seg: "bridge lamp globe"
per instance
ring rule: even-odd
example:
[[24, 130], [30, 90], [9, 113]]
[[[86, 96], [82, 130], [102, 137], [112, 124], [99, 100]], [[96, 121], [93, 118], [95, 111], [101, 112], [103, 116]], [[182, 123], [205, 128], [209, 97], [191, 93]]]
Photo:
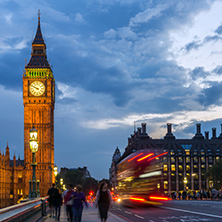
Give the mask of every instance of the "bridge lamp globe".
[[36, 153], [38, 150], [38, 144], [37, 139], [38, 133], [37, 129], [35, 129], [34, 125], [30, 131], [30, 148], [32, 152], [32, 153]]

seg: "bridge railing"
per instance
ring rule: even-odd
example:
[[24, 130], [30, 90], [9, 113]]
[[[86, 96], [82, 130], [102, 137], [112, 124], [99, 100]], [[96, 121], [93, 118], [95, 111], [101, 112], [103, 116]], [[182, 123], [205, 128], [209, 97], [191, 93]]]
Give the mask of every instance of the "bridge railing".
[[45, 198], [26, 199], [26, 201], [22, 203], [11, 206], [1, 209], [0, 210], [0, 221], [3, 222], [21, 222], [19, 221], [26, 222], [34, 222], [38, 221], [41, 217], [45, 216], [47, 212], [47, 197], [43, 197]]

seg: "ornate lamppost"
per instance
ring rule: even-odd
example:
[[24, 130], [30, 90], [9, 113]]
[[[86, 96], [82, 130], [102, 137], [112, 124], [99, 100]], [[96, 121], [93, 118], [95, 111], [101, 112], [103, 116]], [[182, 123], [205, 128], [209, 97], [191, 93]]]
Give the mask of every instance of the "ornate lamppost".
[[[36, 165], [37, 167], [36, 158], [36, 153], [38, 150], [38, 144], [37, 140], [38, 132], [33, 125], [32, 129], [30, 131], [30, 147], [32, 154], [32, 161], [31, 165], [33, 168], [33, 170], [32, 181], [29, 181], [29, 196], [30, 198], [34, 198], [37, 197], [36, 182]], [[39, 186], [39, 182], [38, 185]], [[38, 188], [39, 191], [39, 187]]]
[[54, 168], [54, 172], [55, 180], [56, 189], [57, 187], [57, 178], [56, 178], [58, 174], [58, 168], [55, 164]]

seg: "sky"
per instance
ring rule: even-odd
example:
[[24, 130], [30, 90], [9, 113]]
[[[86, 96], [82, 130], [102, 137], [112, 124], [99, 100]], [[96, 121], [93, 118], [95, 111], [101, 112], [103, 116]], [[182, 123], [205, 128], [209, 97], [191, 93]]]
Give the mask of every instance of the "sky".
[[37, 30], [38, 16], [38, 9], [41, 14], [41, 29], [47, 48], [47, 57], [52, 67], [56, 85], [55, 122], [55, 163], [59, 168], [63, 167], [74, 168], [86, 166], [92, 177], [99, 179], [108, 178], [112, 157], [117, 146], [123, 154], [128, 142], [128, 138], [134, 132], [134, 127], [140, 127], [143, 122], [147, 124], [147, 132], [152, 138], [159, 139], [165, 136], [167, 129], [167, 123], [172, 123], [172, 130], [176, 138], [182, 138], [191, 139], [196, 132], [196, 124], [201, 122], [201, 132], [209, 131], [211, 136], [211, 128], [216, 127], [218, 137], [221, 132], [222, 114], [222, 19], [221, 12], [222, 0], [189, 0], [185, 1], [175, 0], [73, 0], [60, 1], [48, 0], [29, 1], [25, 0], [0, 0], [0, 138], [0, 151], [4, 153], [8, 141], [11, 157], [15, 156], [24, 159], [24, 118], [22, 94], [22, 76], [25, 65], [31, 56], [31, 44]]

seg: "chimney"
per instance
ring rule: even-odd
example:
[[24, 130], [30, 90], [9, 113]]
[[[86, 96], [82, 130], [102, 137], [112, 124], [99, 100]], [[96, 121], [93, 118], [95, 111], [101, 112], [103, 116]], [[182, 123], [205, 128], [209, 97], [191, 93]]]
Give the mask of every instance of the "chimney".
[[196, 134], [201, 134], [201, 125], [202, 124], [198, 123], [196, 125], [196, 130], [197, 130]]
[[194, 137], [192, 138], [195, 139], [204, 139], [204, 137], [201, 132], [201, 125], [202, 124], [198, 123], [196, 125], [196, 133]]
[[167, 134], [171, 134], [172, 132], [172, 124], [171, 123], [167, 123]]
[[208, 141], [209, 137], [209, 131], [205, 131], [205, 139], [207, 139]]
[[210, 139], [216, 139], [216, 128], [212, 128], [212, 138]]
[[167, 123], [167, 133], [165, 137], [163, 138], [166, 139], [175, 139], [175, 137], [172, 132], [172, 124], [171, 123]]
[[217, 138], [221, 139], [222, 137], [222, 123], [221, 126], [221, 133], [219, 137]]
[[141, 126], [142, 124], [142, 134], [146, 134], [146, 123], [142, 123]]
[[137, 128], [138, 132], [138, 136], [141, 135], [141, 128], [139, 127]]

